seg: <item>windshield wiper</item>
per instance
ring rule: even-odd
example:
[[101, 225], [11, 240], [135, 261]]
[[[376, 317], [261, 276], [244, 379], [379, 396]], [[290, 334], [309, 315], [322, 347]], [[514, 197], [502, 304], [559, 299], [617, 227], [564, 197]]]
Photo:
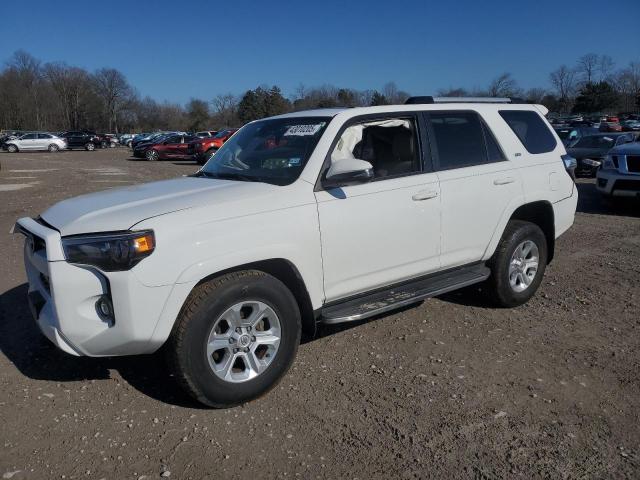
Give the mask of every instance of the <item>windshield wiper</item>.
[[200, 170], [191, 176], [197, 177], [201, 177], [217, 179], [234, 180], [246, 181], [251, 182], [263, 182], [263, 180], [258, 177], [250, 176], [237, 173], [213, 173]]

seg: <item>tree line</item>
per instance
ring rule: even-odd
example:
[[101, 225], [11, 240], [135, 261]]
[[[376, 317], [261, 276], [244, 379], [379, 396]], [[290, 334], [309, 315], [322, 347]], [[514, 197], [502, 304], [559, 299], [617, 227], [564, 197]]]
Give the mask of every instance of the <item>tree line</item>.
[[[311, 88], [301, 84], [287, 98], [277, 86], [259, 86], [240, 95], [219, 94], [210, 99], [193, 98], [185, 105], [167, 102], [160, 103], [149, 97], [141, 97], [122, 72], [112, 68], [102, 68], [93, 72], [61, 62], [44, 63], [20, 49], [9, 58], [0, 71], [0, 129], [38, 130], [59, 131], [85, 128], [108, 133], [178, 129], [191, 131], [239, 126], [254, 119], [304, 109], [395, 104], [403, 103], [409, 95], [390, 81], [381, 90], [359, 90], [326, 85]], [[610, 56], [590, 53], [580, 57], [573, 66], [562, 65], [549, 74], [549, 87], [523, 90], [509, 72], [497, 76], [484, 88], [451, 87], [437, 92], [440, 96], [475, 96], [520, 97], [530, 102], [543, 104], [554, 113], [590, 113], [637, 112], [640, 108], [640, 62], [632, 62], [621, 68], [616, 67]]]

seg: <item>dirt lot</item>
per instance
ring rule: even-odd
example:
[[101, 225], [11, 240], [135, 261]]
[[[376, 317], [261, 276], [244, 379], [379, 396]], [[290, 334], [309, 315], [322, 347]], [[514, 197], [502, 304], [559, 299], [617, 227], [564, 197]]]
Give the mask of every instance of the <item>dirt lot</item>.
[[319, 338], [302, 344], [294, 367], [273, 393], [243, 407], [220, 411], [204, 410], [184, 396], [167, 374], [161, 355], [111, 359], [76, 358], [60, 352], [40, 335], [27, 309], [25, 276], [21, 256], [22, 239], [7, 233], [17, 217], [34, 216], [56, 201], [85, 192], [192, 173], [197, 167], [187, 162], [150, 163], [130, 160], [126, 149], [52, 154], [0, 154], [0, 351], [0, 416], [1, 428], [0, 473], [3, 479], [94, 478], [174, 478], [494, 478], [639, 478], [640, 469], [640, 206], [632, 203], [615, 210], [604, 209], [591, 181], [581, 181], [579, 210], [574, 227], [559, 240], [556, 256], [537, 295], [528, 305], [512, 310], [488, 309], [474, 291], [453, 294], [358, 325], [326, 329]]

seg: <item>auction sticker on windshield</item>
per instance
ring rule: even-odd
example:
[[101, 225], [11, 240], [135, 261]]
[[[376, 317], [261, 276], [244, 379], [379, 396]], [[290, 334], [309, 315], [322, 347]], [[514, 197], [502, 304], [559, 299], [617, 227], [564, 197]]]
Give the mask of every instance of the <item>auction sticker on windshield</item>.
[[294, 125], [288, 128], [284, 135], [285, 136], [311, 136], [316, 134], [324, 125], [324, 122], [319, 124]]

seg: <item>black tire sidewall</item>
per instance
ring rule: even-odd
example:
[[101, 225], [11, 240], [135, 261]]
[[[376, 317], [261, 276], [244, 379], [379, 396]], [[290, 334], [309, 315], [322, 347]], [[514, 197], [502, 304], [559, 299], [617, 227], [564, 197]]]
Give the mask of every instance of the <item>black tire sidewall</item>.
[[[300, 340], [301, 328], [300, 312], [292, 294], [280, 281], [268, 275], [256, 277], [244, 277], [239, 280], [228, 282], [211, 291], [192, 318], [185, 334], [182, 351], [178, 353], [180, 360], [196, 390], [201, 392], [197, 400], [212, 406], [230, 406], [246, 402], [268, 392], [287, 371], [295, 357]], [[243, 300], [255, 300], [263, 302], [273, 308], [280, 321], [282, 336], [276, 356], [267, 369], [254, 379], [239, 383], [227, 382], [217, 377], [210, 367], [206, 355], [206, 343], [213, 324], [226, 309]]]
[[[548, 255], [546, 239], [541, 229], [535, 224], [527, 222], [519, 222], [507, 232], [498, 255], [493, 260], [491, 267], [495, 293], [499, 297], [495, 299], [503, 306], [511, 307], [524, 304], [535, 294], [542, 281], [546, 267]], [[536, 245], [539, 252], [539, 263], [535, 278], [528, 288], [521, 292], [513, 291], [509, 281], [509, 267], [512, 256], [516, 248], [526, 240], [532, 240]]]

